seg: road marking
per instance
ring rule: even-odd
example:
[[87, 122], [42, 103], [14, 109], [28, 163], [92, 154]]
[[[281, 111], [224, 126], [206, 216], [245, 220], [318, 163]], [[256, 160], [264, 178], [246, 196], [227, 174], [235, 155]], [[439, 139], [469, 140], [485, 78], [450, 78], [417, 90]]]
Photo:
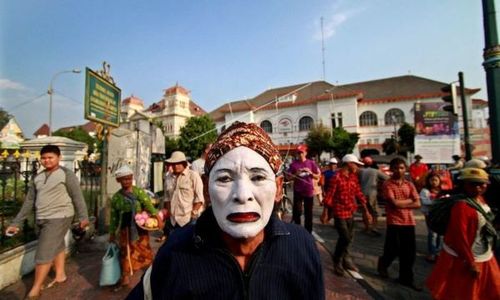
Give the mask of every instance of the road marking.
[[347, 270], [353, 278], [354, 278], [358, 280], [362, 280], [364, 279], [361, 275], [361, 274], [355, 271], [351, 270]]
[[318, 241], [320, 243], [324, 244], [325, 242], [325, 240], [318, 235], [315, 231], [312, 231], [312, 234], [316, 241]]

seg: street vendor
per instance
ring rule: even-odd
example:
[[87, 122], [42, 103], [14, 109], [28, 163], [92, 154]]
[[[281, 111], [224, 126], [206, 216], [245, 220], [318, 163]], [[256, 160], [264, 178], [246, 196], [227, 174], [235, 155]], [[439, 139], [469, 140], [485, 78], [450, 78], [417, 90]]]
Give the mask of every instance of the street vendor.
[[118, 288], [128, 286], [130, 282], [130, 276], [136, 271], [150, 265], [153, 260], [154, 254], [149, 242], [149, 236], [148, 231], [140, 227], [141, 221], [136, 221], [143, 212], [149, 213], [150, 218], [143, 219], [142, 227], [162, 228], [162, 222], [147, 193], [140, 188], [133, 185], [133, 172], [128, 165], [123, 165], [114, 173], [116, 180], [121, 184], [121, 189], [114, 194], [111, 200], [111, 214], [109, 230], [109, 241], [117, 243], [120, 249], [120, 256], [121, 276]]

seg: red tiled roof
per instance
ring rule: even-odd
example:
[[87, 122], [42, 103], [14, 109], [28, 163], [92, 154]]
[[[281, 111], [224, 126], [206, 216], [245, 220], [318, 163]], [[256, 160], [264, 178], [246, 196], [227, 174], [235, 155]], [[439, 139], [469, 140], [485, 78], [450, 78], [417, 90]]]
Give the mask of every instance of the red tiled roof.
[[97, 124], [91, 121], [88, 122], [82, 125], [78, 125], [63, 127], [59, 128], [58, 131], [69, 132], [73, 131], [74, 130], [79, 127], [83, 129], [83, 130], [88, 133], [97, 131], [96, 130], [96, 128]]
[[[211, 112], [210, 115], [214, 121], [220, 121], [224, 119], [225, 113], [259, 109], [260, 110], [268, 110], [272, 109], [299, 106], [322, 101], [327, 101], [331, 99], [338, 99], [348, 97], [361, 97], [360, 91], [348, 90], [340, 86], [335, 86], [325, 81], [314, 81], [316, 82], [305, 83], [289, 86], [271, 89], [266, 91], [251, 99], [234, 101], [223, 105]], [[278, 98], [289, 95], [295, 96], [295, 101], [280, 101], [276, 104]]]
[[[447, 95], [441, 91], [441, 88], [447, 85], [447, 83], [437, 81], [412, 75], [406, 75], [402, 76], [374, 80], [357, 83], [342, 85], [342, 87], [349, 89], [362, 91], [364, 96], [361, 100], [359, 104], [371, 104], [385, 102], [395, 102], [409, 100], [413, 100], [440, 97]], [[479, 91], [481, 89], [470, 89], [466, 88], [465, 90], [466, 94], [471, 95]]]
[[484, 100], [480, 99], [472, 99], [472, 104], [478, 106], [488, 106], [488, 102]]
[[176, 94], [180, 94], [189, 95], [190, 92], [188, 90], [181, 86], [177, 83], [176, 84], [176, 85], [165, 90], [164, 89], [165, 95], [166, 96], [174, 95]]
[[135, 95], [131, 95], [131, 96], [126, 98], [122, 101], [122, 105], [134, 104], [144, 106], [144, 101], [139, 98], [134, 96]]
[[[191, 114], [195, 116], [200, 116], [206, 114], [206, 111], [204, 110], [197, 104], [192, 100], [190, 100], [189, 103], [189, 109]], [[159, 101], [154, 103], [149, 106], [145, 111], [149, 111], [153, 113], [161, 111], [164, 109], [165, 105], [163, 99]]]
[[162, 100], [159, 101], [154, 103], [149, 106], [146, 110], [154, 113], [154, 112], [158, 112], [163, 110], [165, 106], [164, 105], [164, 101]]
[[33, 133], [34, 136], [45, 135], [49, 136], [50, 129], [48, 125], [44, 123], [42, 126]]
[[82, 129], [88, 133], [93, 132], [97, 131], [96, 130], [97, 124], [91, 121], [88, 122], [81, 126]]
[[189, 108], [192, 115], [197, 116], [205, 115], [206, 113], [206, 111], [204, 110], [197, 104], [193, 101], [191, 100], [189, 103]]
[[[359, 104], [370, 104], [386, 102], [393, 102], [415, 100], [427, 98], [433, 98], [445, 96], [441, 89], [446, 83], [436, 81], [412, 75], [403, 76], [381, 79], [363, 82], [335, 86], [325, 81], [319, 81], [272, 89], [265, 91], [254, 98], [243, 101], [241, 100], [227, 103], [210, 112], [210, 115], [214, 121], [219, 121], [224, 120], [225, 114], [231, 112], [252, 110], [258, 107], [260, 109], [276, 109], [275, 99], [283, 95], [295, 94], [297, 96], [295, 102], [279, 102], [278, 108], [298, 106], [314, 103], [320, 101], [326, 101], [330, 99], [337, 99], [349, 97], [357, 97]], [[473, 89], [465, 88], [466, 94], [471, 95], [476, 93], [481, 89]]]

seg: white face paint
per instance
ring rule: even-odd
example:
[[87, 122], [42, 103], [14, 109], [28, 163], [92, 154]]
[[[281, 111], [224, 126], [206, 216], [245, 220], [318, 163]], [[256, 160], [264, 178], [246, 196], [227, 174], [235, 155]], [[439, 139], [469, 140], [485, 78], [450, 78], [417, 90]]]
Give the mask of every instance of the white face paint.
[[234, 238], [247, 238], [255, 236], [264, 229], [268, 222], [272, 213], [277, 189], [275, 181], [276, 177], [268, 162], [260, 154], [244, 146], [233, 149], [224, 155], [216, 162], [209, 175], [209, 192], [215, 217], [221, 229]]

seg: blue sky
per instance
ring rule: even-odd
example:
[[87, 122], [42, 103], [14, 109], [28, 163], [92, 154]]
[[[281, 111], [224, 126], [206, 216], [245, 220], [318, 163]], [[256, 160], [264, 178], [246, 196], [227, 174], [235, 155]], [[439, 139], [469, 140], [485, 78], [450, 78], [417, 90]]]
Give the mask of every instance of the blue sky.
[[[48, 97], [46, 90], [53, 75], [59, 71], [80, 68], [100, 69], [104, 59], [111, 64], [111, 73], [121, 90], [123, 99], [132, 94], [141, 98], [148, 105], [161, 99], [163, 90], [178, 83], [191, 91], [193, 100], [209, 112], [226, 102], [255, 96], [266, 89], [323, 79], [320, 18], [324, 17], [326, 80], [334, 84], [342, 84], [410, 74], [445, 82], [457, 81], [457, 71], [464, 71], [466, 87], [481, 88], [477, 98], [486, 99], [485, 74], [481, 64], [484, 45], [481, 1], [459, 0], [430, 0], [408, 1], [395, 0], [319, 1], [284, 0], [250, 1], [126, 1], [0, 0], [0, 105], [15, 116], [28, 137], [43, 123], [48, 123]], [[85, 123], [83, 108], [85, 75], [79, 74], [61, 74], [54, 82], [54, 128]]]

